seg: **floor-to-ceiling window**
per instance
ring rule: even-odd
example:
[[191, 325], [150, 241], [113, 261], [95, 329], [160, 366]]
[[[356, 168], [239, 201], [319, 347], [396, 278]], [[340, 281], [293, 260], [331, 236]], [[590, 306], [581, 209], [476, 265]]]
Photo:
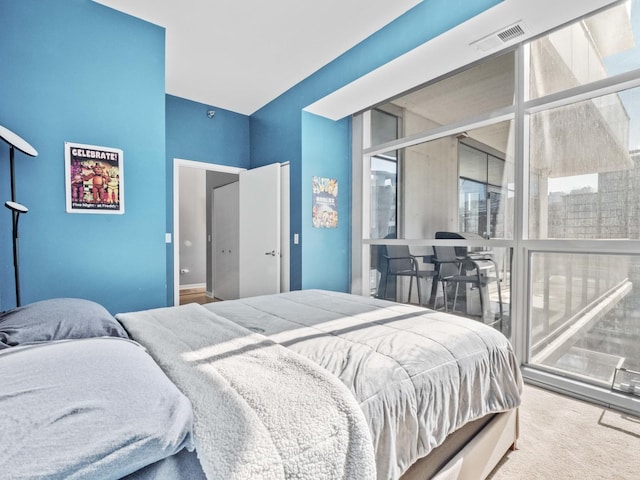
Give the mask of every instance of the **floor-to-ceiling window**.
[[524, 107], [528, 144], [529, 197], [526, 242], [529, 273], [528, 365], [534, 378], [544, 378], [547, 374], [567, 379], [566, 389], [576, 380], [592, 387], [595, 396], [625, 405], [634, 403], [618, 393], [619, 385], [611, 386], [618, 368], [640, 371], [640, 318], [636, 307], [640, 302], [640, 258], [638, 254], [640, 194], [638, 179], [638, 149], [640, 145], [640, 91], [637, 70], [640, 66], [640, 52], [637, 48], [640, 4], [636, 1], [628, 1], [539, 38], [526, 46], [528, 78]]
[[[362, 250], [369, 262], [358, 275], [369, 275], [371, 294], [379, 296], [384, 283], [384, 296], [416, 303], [415, 292], [409, 297], [407, 277], [393, 276], [389, 291], [383, 259], [386, 245], [407, 245], [424, 269], [433, 268], [433, 247], [454, 244], [460, 248], [489, 250], [495, 258], [500, 280], [488, 290], [491, 321], [518, 345], [527, 378], [634, 411], [640, 411], [640, 397], [632, 392], [640, 390], [640, 357], [640, 229], [640, 50], [640, 0], [631, 0], [602, 11], [394, 99], [362, 116], [370, 120], [369, 137], [363, 140], [364, 184], [371, 197], [362, 202], [372, 208], [364, 217]], [[472, 305], [475, 292], [469, 289], [453, 311], [489, 323], [485, 314]], [[452, 310], [426, 280], [422, 303]], [[620, 368], [630, 371], [622, 388], [613, 381]], [[460, 240], [437, 239], [440, 232], [458, 232]], [[493, 322], [496, 313], [499, 301], [501, 322]]]
[[[370, 238], [396, 238], [397, 230], [398, 168], [398, 151], [390, 151], [377, 154], [371, 158], [370, 173], [371, 177], [370, 184], [371, 188], [370, 192], [371, 206], [370, 219]], [[372, 109], [371, 114], [371, 121], [372, 143], [381, 144], [395, 140], [401, 136], [401, 128], [402, 124], [399, 110], [386, 111], [381, 109]]]
[[[369, 292], [374, 296], [445, 308], [494, 324], [510, 336], [510, 273], [511, 245], [501, 240], [513, 238], [513, 205], [514, 87], [515, 53], [511, 51], [390, 101], [367, 112], [369, 124], [364, 168], [368, 211], [363, 228], [367, 239]], [[446, 302], [443, 288], [437, 282], [421, 279], [422, 293], [420, 297], [410, 275], [396, 275], [395, 265], [402, 265], [402, 260], [390, 260], [389, 245], [407, 245], [420, 271], [433, 271], [438, 266], [433, 247], [436, 236], [444, 232], [461, 232], [478, 235], [482, 241], [491, 236], [488, 245], [473, 244], [470, 249], [490, 248], [502, 281], [482, 285], [482, 298], [477, 284], [460, 288], [447, 284], [451, 300]], [[485, 90], [484, 96], [475, 94], [481, 84]], [[461, 218], [467, 219], [465, 225], [460, 226]]]

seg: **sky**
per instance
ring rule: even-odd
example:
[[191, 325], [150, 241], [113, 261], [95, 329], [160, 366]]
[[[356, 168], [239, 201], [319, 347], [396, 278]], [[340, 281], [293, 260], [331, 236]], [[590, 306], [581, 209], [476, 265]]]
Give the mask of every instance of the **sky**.
[[[610, 76], [630, 71], [640, 67], [640, 0], [630, 0], [628, 3], [630, 10], [630, 17], [631, 25], [636, 43], [635, 48], [630, 49], [615, 55], [610, 56], [604, 59], [605, 66]], [[640, 149], [640, 88], [636, 88], [619, 94], [630, 117], [630, 139], [629, 150]]]
[[579, 175], [567, 177], [549, 178], [548, 181], [548, 189], [549, 193], [559, 192], [568, 193], [572, 191], [581, 189], [585, 187], [590, 187], [595, 193], [598, 188], [598, 174], [591, 174]]

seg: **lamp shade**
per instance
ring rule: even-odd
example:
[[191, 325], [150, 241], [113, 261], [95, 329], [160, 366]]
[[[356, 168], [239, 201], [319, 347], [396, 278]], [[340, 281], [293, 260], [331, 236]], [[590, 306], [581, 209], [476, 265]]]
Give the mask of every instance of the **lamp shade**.
[[34, 157], [38, 155], [38, 152], [27, 142], [19, 136], [13, 132], [4, 127], [0, 126], [0, 138], [6, 142], [10, 145], [27, 155]]
[[5, 206], [9, 209], [15, 212], [24, 214], [28, 212], [28, 208], [25, 206], [19, 203], [11, 201], [5, 201]]

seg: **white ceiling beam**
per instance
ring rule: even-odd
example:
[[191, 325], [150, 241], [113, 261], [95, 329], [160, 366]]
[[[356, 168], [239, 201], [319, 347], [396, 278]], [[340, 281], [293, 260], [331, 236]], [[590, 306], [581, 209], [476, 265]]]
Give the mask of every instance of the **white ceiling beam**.
[[[565, 23], [616, 2], [616, 0], [570, 0], [559, 2], [555, 0], [506, 0], [501, 3], [350, 83], [306, 107], [305, 111], [335, 120], [360, 112], [429, 81], [473, 63], [487, 56], [510, 47], [514, 44], [539, 35]], [[482, 51], [471, 44], [516, 23], [523, 23], [526, 27], [525, 35], [492, 50]]]

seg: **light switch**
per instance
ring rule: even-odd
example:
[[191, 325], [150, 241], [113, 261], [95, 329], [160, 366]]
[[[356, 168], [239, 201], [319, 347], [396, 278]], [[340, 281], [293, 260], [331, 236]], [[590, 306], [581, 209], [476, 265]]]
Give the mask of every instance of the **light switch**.
[[293, 243], [295, 244], [299, 244], [299, 235], [298, 233], [294, 233], [293, 239]]

